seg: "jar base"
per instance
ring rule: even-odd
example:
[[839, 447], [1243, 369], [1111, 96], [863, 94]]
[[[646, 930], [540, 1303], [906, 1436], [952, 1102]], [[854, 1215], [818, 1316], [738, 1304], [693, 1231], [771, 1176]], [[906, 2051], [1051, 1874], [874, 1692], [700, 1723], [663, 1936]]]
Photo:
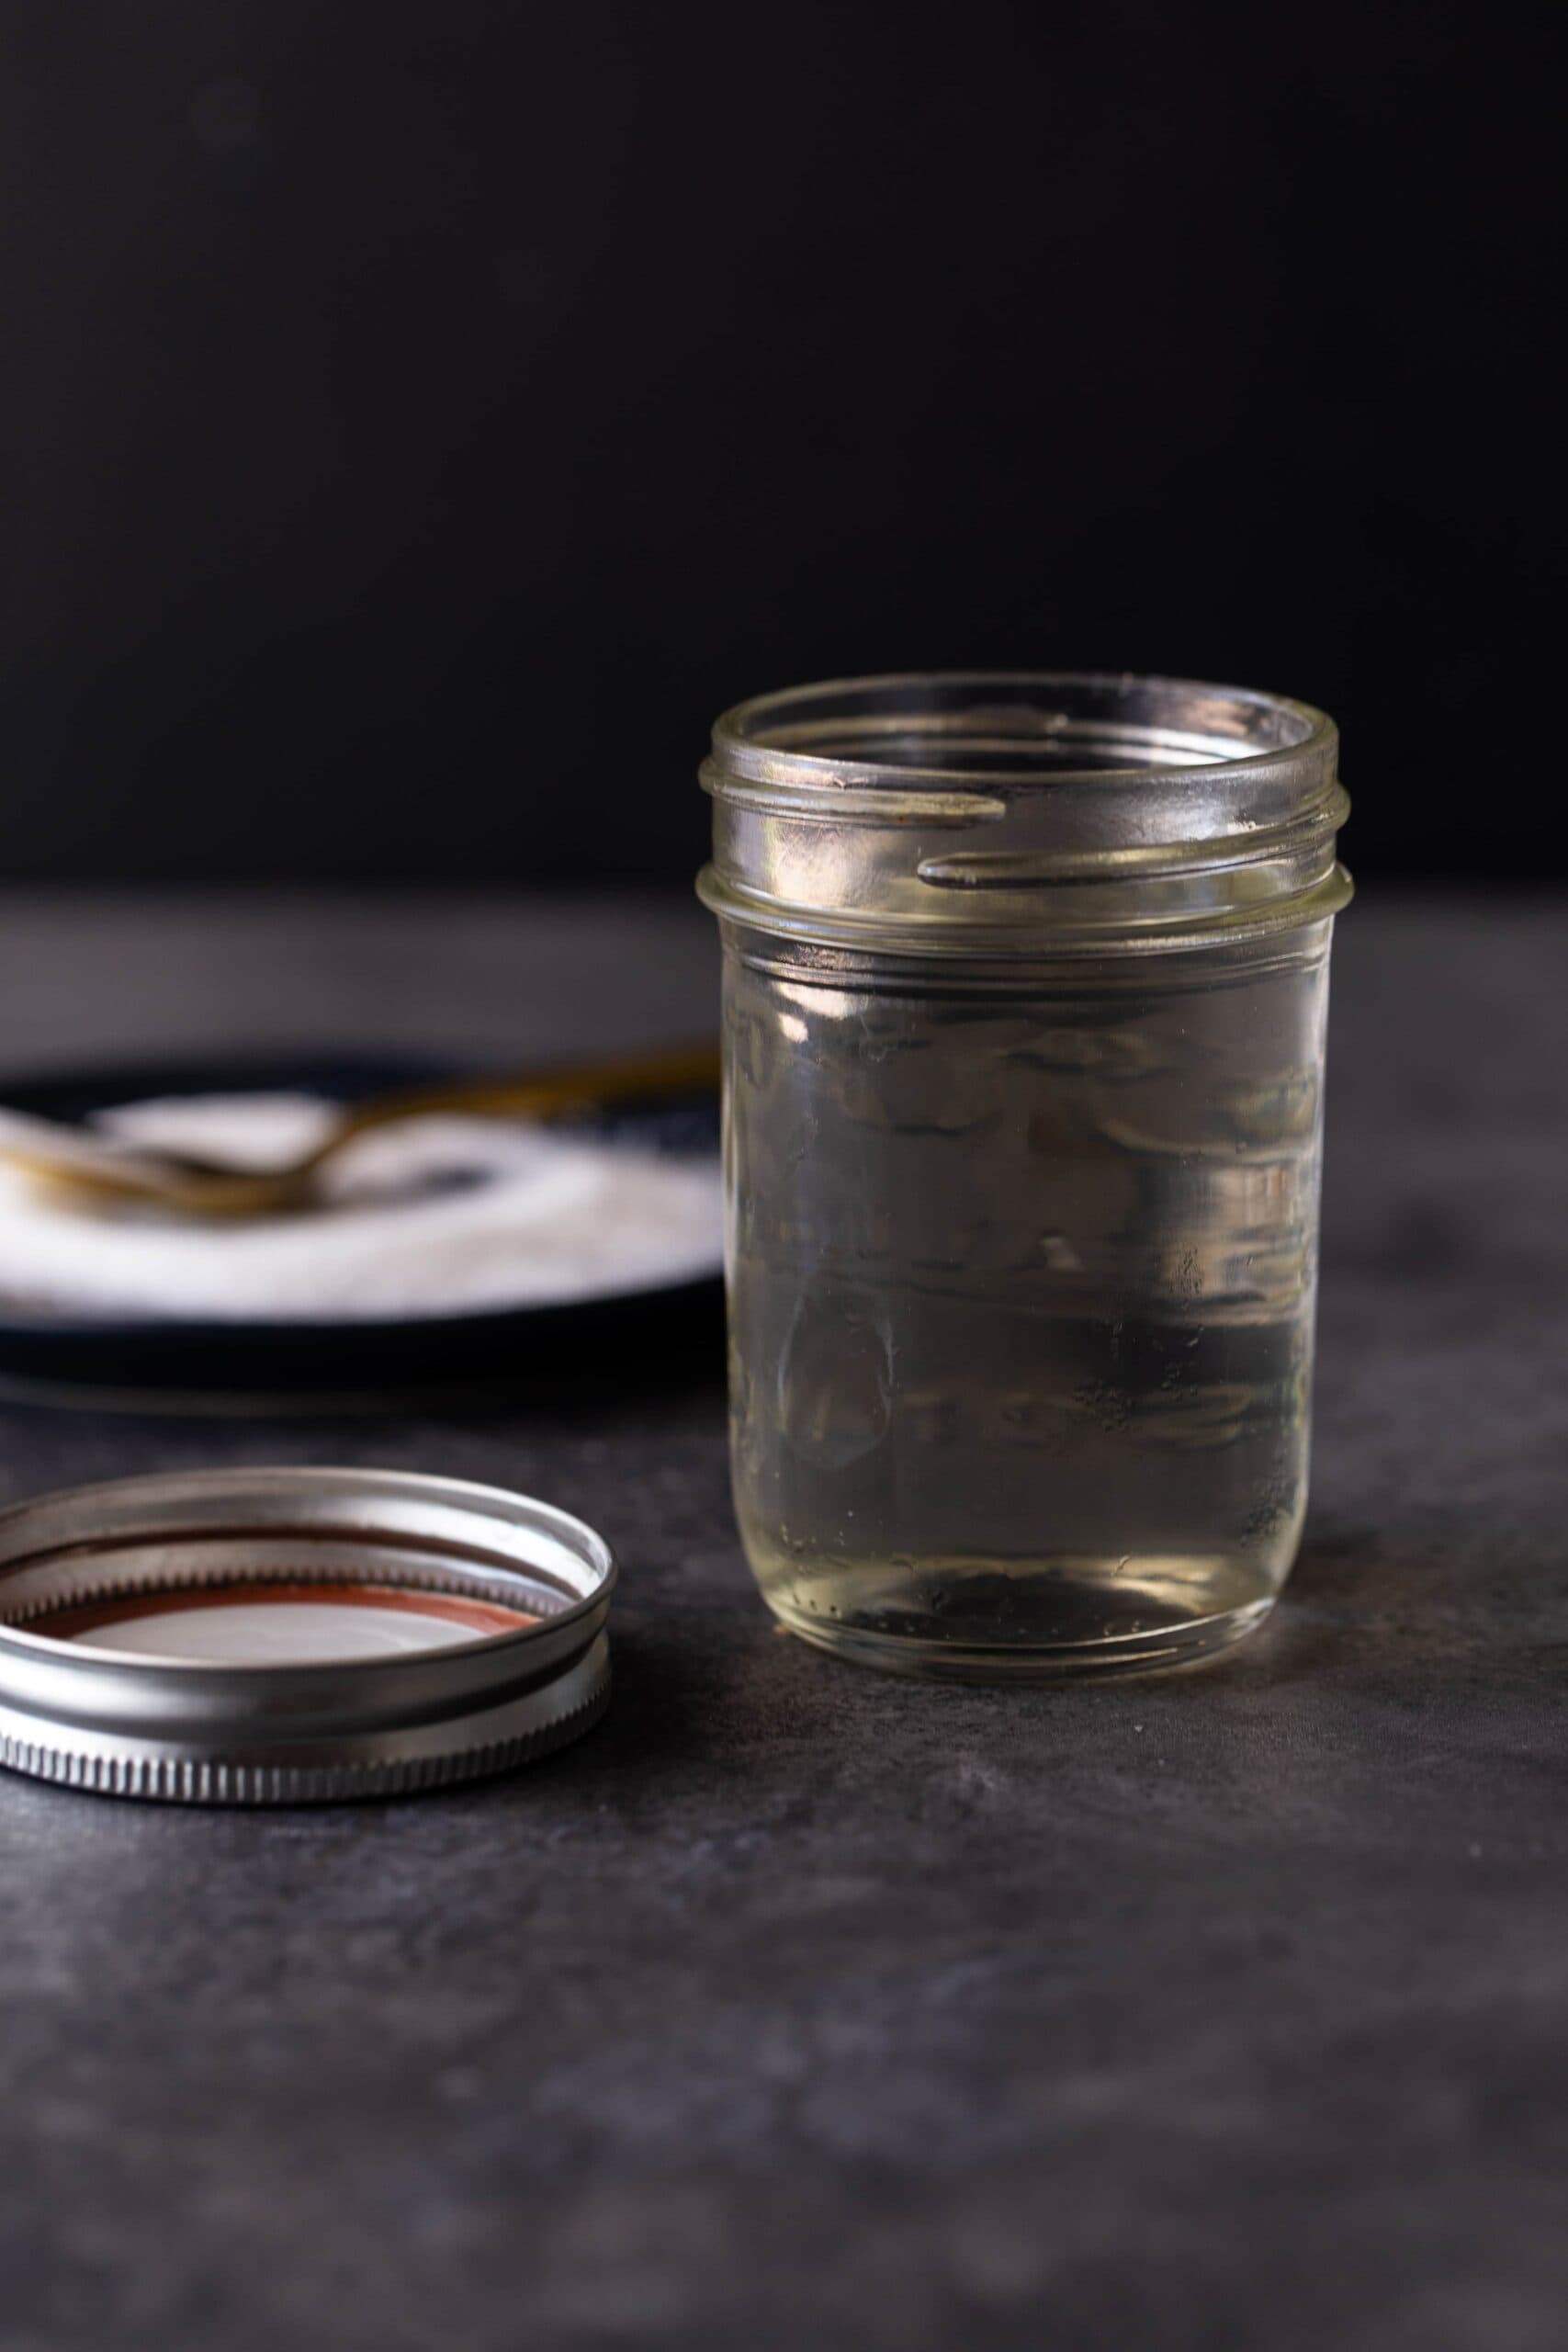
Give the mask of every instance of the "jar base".
[[773, 1594], [765, 1594], [770, 1608], [788, 1631], [813, 1645], [856, 1664], [919, 1679], [977, 1684], [1048, 1684], [1169, 1672], [1213, 1659], [1263, 1625], [1276, 1605], [1274, 1593], [1211, 1613], [1183, 1617], [1133, 1632], [1106, 1628], [1104, 1589], [1080, 1592], [1076, 1598], [1086, 1619], [1092, 1613], [1098, 1631], [1077, 1635], [1070, 1631], [1073, 1596], [1057, 1589], [1055, 1613], [1062, 1627], [1050, 1637], [1010, 1639], [1004, 1644], [964, 1637], [961, 1632], [934, 1636], [888, 1631], [844, 1620], [826, 1622], [806, 1614]]

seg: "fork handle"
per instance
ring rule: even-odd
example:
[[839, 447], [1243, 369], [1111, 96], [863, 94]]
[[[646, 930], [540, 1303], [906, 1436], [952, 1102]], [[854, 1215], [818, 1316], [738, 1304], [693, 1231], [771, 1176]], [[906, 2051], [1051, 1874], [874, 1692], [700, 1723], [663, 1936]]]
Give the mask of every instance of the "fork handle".
[[380, 1125], [412, 1116], [446, 1113], [522, 1115], [544, 1121], [584, 1109], [683, 1094], [714, 1092], [719, 1084], [720, 1059], [717, 1045], [710, 1043], [564, 1065], [522, 1076], [457, 1080], [378, 1097], [346, 1110], [333, 1134], [306, 1164], [314, 1168], [352, 1138]]

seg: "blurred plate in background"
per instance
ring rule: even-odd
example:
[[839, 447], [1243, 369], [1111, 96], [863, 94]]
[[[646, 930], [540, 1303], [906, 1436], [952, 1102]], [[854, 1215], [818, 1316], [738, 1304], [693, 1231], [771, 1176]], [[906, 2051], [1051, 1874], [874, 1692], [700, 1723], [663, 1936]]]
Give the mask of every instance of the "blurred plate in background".
[[[330, 1390], [422, 1386], [456, 1377], [540, 1378], [554, 1364], [580, 1364], [602, 1349], [623, 1369], [628, 1351], [711, 1337], [716, 1357], [721, 1297], [717, 1249], [710, 1273], [574, 1300], [450, 1314], [302, 1320], [81, 1314], [0, 1298], [0, 1376], [29, 1384], [66, 1383], [110, 1388]], [[449, 1060], [348, 1052], [120, 1065], [0, 1081], [0, 1102], [46, 1118], [76, 1122], [112, 1106], [178, 1096], [304, 1093], [344, 1103], [470, 1075]], [[598, 1114], [591, 1131], [664, 1154], [713, 1158], [719, 1148], [716, 1099], [647, 1102]]]

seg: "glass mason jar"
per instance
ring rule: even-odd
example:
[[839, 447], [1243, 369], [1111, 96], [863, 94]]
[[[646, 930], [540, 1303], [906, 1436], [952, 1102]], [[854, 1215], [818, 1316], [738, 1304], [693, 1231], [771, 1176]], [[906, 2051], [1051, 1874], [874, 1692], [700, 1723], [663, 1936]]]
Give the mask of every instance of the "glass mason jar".
[[723, 928], [731, 1446], [742, 1541], [768, 1603], [791, 1631], [845, 1656], [923, 1677], [1030, 1679], [1182, 1664], [1230, 1644], [1266, 1618], [1294, 1560], [1306, 1498], [1327, 967], [1333, 918], [1350, 895], [1334, 844], [1345, 811], [1332, 722], [1308, 707], [1265, 694], [1133, 675], [956, 674], [840, 682], [757, 698], [719, 719], [702, 777], [715, 802], [714, 856], [698, 887]]

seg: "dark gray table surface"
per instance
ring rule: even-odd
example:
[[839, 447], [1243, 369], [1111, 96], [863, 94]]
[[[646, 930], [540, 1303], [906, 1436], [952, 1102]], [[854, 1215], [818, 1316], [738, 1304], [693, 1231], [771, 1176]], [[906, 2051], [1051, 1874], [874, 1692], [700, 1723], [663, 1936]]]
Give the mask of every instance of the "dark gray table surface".
[[[400, 1804], [229, 1815], [102, 1802], [0, 1775], [0, 2342], [7, 2352], [653, 2346], [1308, 2347], [1356, 2352], [1557, 2352], [1568, 2324], [1568, 1807], [1564, 1802], [1568, 924], [1550, 905], [1358, 904], [1338, 943], [1314, 1510], [1300, 1568], [1271, 1629], [1224, 1666], [1168, 1682], [1032, 1693], [922, 1690], [836, 1665], [776, 1634], [749, 1585], [728, 1519], [718, 1366], [632, 1365], [607, 1389], [268, 1418], [6, 1403], [0, 1471], [7, 1497], [140, 1467], [274, 1460], [405, 1464], [525, 1487], [593, 1516], [624, 1555], [615, 1704], [583, 1745], [504, 1782]], [[553, 1035], [677, 1035], [706, 1011], [712, 948], [685, 908], [0, 902], [0, 998], [13, 1067], [157, 1042], [408, 1036], [521, 1051]]]

